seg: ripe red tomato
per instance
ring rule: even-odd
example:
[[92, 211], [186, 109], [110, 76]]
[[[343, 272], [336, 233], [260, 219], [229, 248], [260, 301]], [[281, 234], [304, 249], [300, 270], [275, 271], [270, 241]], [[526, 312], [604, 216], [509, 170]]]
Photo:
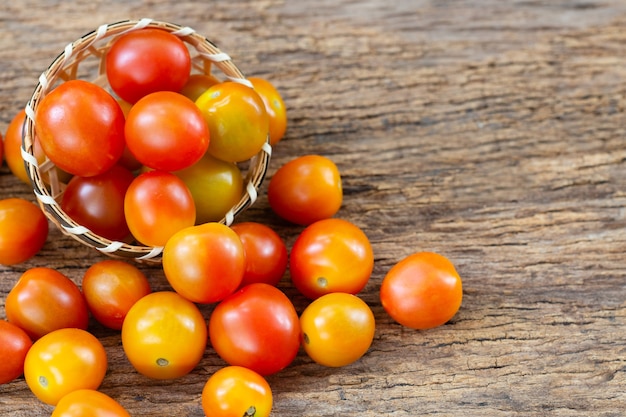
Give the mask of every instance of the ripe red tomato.
[[384, 278], [380, 290], [380, 299], [385, 310], [394, 320], [406, 327], [417, 329], [429, 329], [445, 324], [456, 314], [460, 307], [462, 300], [462, 281], [452, 263], [444, 256], [430, 252], [417, 252], [401, 260], [390, 269]]
[[268, 200], [271, 207], [276, 214], [287, 221], [301, 225], [308, 225], [316, 221], [332, 217], [340, 209], [343, 199], [343, 192], [341, 179], [339, 171], [334, 162], [327, 158], [319, 155], [305, 155], [290, 161], [280, 167], [271, 178], [268, 188]]
[[375, 318], [369, 306], [362, 300], [355, 295], [344, 293], [330, 293], [320, 297], [307, 306], [300, 317], [303, 344], [305, 351], [309, 357], [319, 364], [331, 367], [340, 367], [348, 365], [361, 358], [371, 346], [375, 332]]
[[39, 252], [46, 242], [49, 230], [48, 221], [41, 209], [32, 203], [26, 200], [18, 198], [9, 198], [0, 200], [0, 264], [7, 265], [12, 265], [21, 263], [33, 257]]
[[191, 65], [191, 58], [185, 43], [177, 36], [163, 30], [152, 28], [144, 28], [123, 35], [117, 38], [111, 46], [106, 55], [106, 72], [109, 83], [116, 94], [129, 103], [134, 103], [148, 94], [159, 91], [167, 91], [178, 92], [186, 83], [190, 75]]
[[124, 211], [127, 223], [132, 234], [139, 242], [151, 246], [164, 246], [168, 239], [178, 231], [195, 224], [196, 213], [192, 195], [182, 180], [170, 172], [156, 170], [143, 173], [136, 177], [127, 190], [124, 202]]
[[5, 304], [7, 320], [23, 329], [33, 339], [37, 339], [54, 330], [70, 327], [83, 329], [87, 329], [88, 323], [88, 308], [83, 296], [77, 285], [66, 276], [56, 270], [45, 267], [30, 268], [24, 272], [6, 297]]
[[205, 154], [209, 146], [209, 131], [202, 114], [193, 101], [178, 93], [167, 91], [158, 91], [145, 96], [138, 101], [130, 110], [126, 119], [125, 131], [126, 141], [128, 148], [138, 161], [150, 168], [171, 171], [179, 170], [194, 164]]
[[116, 330], [120, 330], [125, 317], [133, 304], [152, 291], [147, 277], [135, 266], [121, 260], [111, 259], [97, 262], [88, 268], [83, 276], [82, 285], [83, 293], [90, 311], [96, 320], [105, 326]]
[[121, 336], [124, 352], [135, 369], [140, 373], [150, 378], [159, 379], [173, 379], [181, 377], [192, 371], [201, 360], [206, 347], [207, 339], [207, 323], [196, 305], [174, 292], [168, 291], [150, 293], [138, 301], [131, 307], [123, 323]]
[[219, 303], [209, 318], [209, 335], [212, 346], [218, 355], [229, 364], [246, 367], [264, 376], [278, 372], [290, 364], [296, 356], [300, 346], [300, 328], [298, 315], [290, 299], [276, 287], [262, 283], [255, 283], [242, 288]]
[[19, 327], [5, 320], [0, 320], [0, 356], [2, 359], [0, 362], [0, 385], [10, 382], [22, 375], [24, 370], [24, 363], [26, 355], [32, 344], [30, 337]]
[[246, 261], [244, 248], [238, 235], [226, 225], [219, 223], [213, 222], [183, 229], [175, 234], [169, 239], [164, 248], [162, 262], [165, 275], [172, 288], [179, 294], [189, 300], [196, 303], [211, 303], [219, 301], [225, 298], [236, 290], [240, 284], [245, 270]]
[[27, 384], [36, 397], [46, 404], [55, 405], [66, 395], [79, 389], [97, 389], [101, 384], [105, 376], [108, 364], [106, 352], [102, 344], [95, 336], [84, 330], [73, 328], [66, 328], [57, 330], [47, 334], [35, 342], [27, 353], [24, 365], [24, 375]]
[[209, 377], [203, 388], [201, 401], [203, 410], [206, 416], [221, 417], [241, 416], [246, 417], [269, 417], [273, 403], [272, 391], [269, 384], [261, 375], [245, 367], [233, 366], [227, 366], [220, 369]]
[[272, 229], [264, 224], [253, 222], [245, 222], [236, 224], [231, 227], [239, 236], [243, 244], [246, 260], [246, 266], [244, 275], [240, 286], [242, 287], [249, 284], [261, 282], [273, 285], [277, 285], [283, 276], [286, 270], [288, 261], [288, 254], [286, 246], [281, 237]]
[[221, 81], [214, 76], [209, 74], [191, 74], [187, 82], [179, 92], [191, 100], [195, 102], [199, 96], [203, 94], [209, 88]]
[[230, 162], [247, 161], [259, 152], [268, 139], [269, 127], [269, 118], [262, 99], [252, 88], [236, 82], [222, 82], [211, 87], [196, 100], [196, 104], [201, 111], [209, 128], [211, 140], [208, 151], [214, 157]]
[[306, 297], [313, 299], [332, 292], [342, 292], [356, 294], [365, 287], [373, 271], [374, 261], [373, 249], [365, 233], [357, 226], [345, 220], [332, 218], [316, 222], [304, 229], [293, 244], [290, 256], [290, 269], [291, 279], [297, 289]]
[[269, 128], [270, 144], [274, 145], [280, 141], [284, 136], [287, 128], [287, 122], [286, 107], [281, 95], [275, 87], [268, 80], [257, 77], [251, 77], [247, 79], [253, 84], [254, 89], [262, 99], [269, 117]]
[[79, 224], [86, 227], [96, 234], [111, 240], [125, 240], [130, 234], [124, 213], [124, 198], [126, 191], [135, 177], [127, 168], [117, 165], [102, 174], [89, 177], [74, 176], [69, 182], [64, 192], [61, 203], [61, 207], [66, 214]]
[[81, 80], [70, 80], [57, 87], [41, 99], [35, 117], [35, 131], [45, 153], [52, 162], [63, 170], [72, 174], [85, 177], [100, 174], [111, 168], [120, 158], [125, 147], [124, 130], [125, 117], [119, 103], [103, 88], [93, 83]]
[[128, 411], [118, 402], [109, 396], [99, 391], [92, 389], [81, 389], [71, 392], [61, 398], [52, 412], [51, 417], [130, 417]]

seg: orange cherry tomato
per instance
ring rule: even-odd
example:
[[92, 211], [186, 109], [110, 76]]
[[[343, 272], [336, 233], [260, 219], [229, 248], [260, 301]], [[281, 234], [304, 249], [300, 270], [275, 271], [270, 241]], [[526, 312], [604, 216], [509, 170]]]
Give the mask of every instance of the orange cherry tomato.
[[230, 162], [239, 162], [248, 160], [259, 152], [268, 139], [269, 127], [269, 118], [262, 99], [252, 88], [236, 82], [222, 82], [211, 87], [196, 100], [196, 104], [201, 111], [209, 128], [211, 141], [208, 150], [209, 154], [217, 158]]
[[332, 292], [342, 292], [356, 294], [365, 287], [373, 271], [374, 261], [373, 249], [365, 233], [357, 226], [345, 220], [332, 218], [316, 222], [304, 229], [294, 243], [291, 250], [289, 267], [292, 281], [297, 289], [306, 297], [313, 299]]
[[371, 346], [375, 331], [375, 318], [369, 306], [362, 300], [355, 295], [344, 293], [330, 293], [320, 297], [307, 306], [301, 315], [300, 319], [302, 335], [302, 344], [308, 356], [319, 364], [331, 367], [340, 367], [348, 365], [361, 358]]
[[0, 358], [3, 358], [0, 362], [0, 385], [10, 382], [22, 375], [24, 370], [24, 363], [26, 355], [32, 345], [32, 341], [25, 331], [13, 324], [5, 320], [0, 320]]
[[246, 261], [246, 265], [245, 272], [240, 287], [253, 283], [261, 282], [273, 285], [277, 285], [283, 276], [286, 270], [288, 261], [288, 252], [285, 244], [281, 237], [272, 229], [264, 224], [253, 222], [242, 222], [230, 227], [237, 233], [243, 244]]
[[397, 263], [388, 271], [382, 282], [380, 290], [380, 299], [385, 310], [394, 320], [404, 326], [415, 329], [429, 329], [445, 324], [455, 315], [461, 306], [462, 298], [462, 281], [453, 264], [444, 256], [430, 252], [419, 252], [408, 256]]
[[191, 100], [195, 102], [199, 96], [203, 94], [209, 88], [221, 81], [214, 76], [209, 74], [191, 74], [187, 82], [180, 91], [181, 94], [187, 97]]
[[98, 262], [89, 267], [83, 276], [82, 288], [88, 307], [95, 319], [106, 327], [117, 330], [121, 330], [123, 321], [133, 304], [152, 291], [147, 277], [135, 266], [120, 260], [111, 259]]
[[181, 377], [192, 371], [201, 360], [207, 344], [207, 323], [196, 305], [174, 292], [168, 291], [160, 291], [147, 295], [135, 303], [129, 311], [123, 323], [121, 335], [124, 352], [135, 369], [140, 373], [150, 378], [157, 379], [173, 379]]
[[73, 328], [66, 328], [51, 332], [34, 342], [26, 357], [24, 367], [24, 375], [27, 384], [36, 397], [47, 404], [56, 405], [61, 398], [73, 391], [80, 389], [96, 389], [101, 385], [107, 370], [107, 356], [104, 347], [96, 337], [84, 330]]
[[280, 141], [284, 136], [287, 128], [287, 122], [286, 107], [282, 97], [274, 85], [265, 79], [257, 77], [251, 77], [247, 79], [253, 84], [253, 89], [257, 92], [264, 102], [269, 118], [269, 128], [270, 144], [274, 145]]
[[65, 275], [53, 269], [45, 267], [30, 268], [24, 272], [6, 297], [5, 304], [7, 320], [23, 329], [33, 339], [37, 339], [54, 330], [71, 327], [87, 330], [89, 318], [88, 308], [84, 298], [78, 286]]
[[130, 417], [128, 411], [119, 403], [109, 396], [99, 391], [91, 389], [81, 389], [70, 392], [59, 400], [50, 417]]
[[203, 388], [201, 401], [203, 410], [206, 416], [215, 417], [269, 417], [273, 403], [272, 391], [267, 381], [259, 374], [247, 368], [238, 366], [227, 366], [220, 369], [209, 377]]
[[164, 247], [162, 262], [165, 275], [172, 288], [183, 297], [195, 303], [212, 303], [222, 300], [235, 291], [240, 284], [246, 267], [246, 259], [243, 245], [238, 235], [226, 225], [219, 223], [211, 222], [181, 230], [170, 238]]
[[47, 239], [49, 228], [47, 218], [39, 207], [29, 201], [19, 198], [9, 198], [0, 200], [0, 264], [7, 265], [12, 265], [22, 263], [36, 255], [43, 247]]
[[318, 155], [305, 155], [290, 161], [279, 168], [271, 178], [268, 188], [268, 200], [271, 207], [276, 214], [287, 221], [301, 225], [308, 225], [316, 221], [332, 217], [340, 209], [343, 199], [343, 192], [341, 178], [338, 168], [331, 159]]

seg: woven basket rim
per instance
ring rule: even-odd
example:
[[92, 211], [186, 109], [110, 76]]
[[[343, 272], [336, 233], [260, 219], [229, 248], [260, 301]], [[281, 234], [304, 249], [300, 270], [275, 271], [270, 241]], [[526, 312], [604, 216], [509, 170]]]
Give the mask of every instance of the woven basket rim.
[[[27, 173], [31, 181], [36, 199], [47, 217], [66, 235], [111, 257], [126, 258], [149, 263], [161, 263], [163, 247], [142, 245], [110, 240], [96, 234], [73, 220], [62, 210], [58, 200], [62, 191], [55, 174], [54, 165], [48, 160], [40, 164], [34, 156], [35, 126], [34, 117], [40, 100], [54, 87], [55, 83], [75, 78], [80, 63], [86, 58], [94, 55], [101, 60], [100, 70], [102, 74], [102, 59], [112, 40], [128, 32], [145, 28], [158, 28], [173, 33], [186, 43], [195, 55], [194, 61], [195, 69], [205, 73], [213, 67], [220, 69], [226, 79], [253, 87], [250, 82], [233, 62], [229, 55], [220, 50], [213, 42], [190, 27], [147, 18], [136, 20], [125, 20], [109, 24], [104, 24], [67, 45], [40, 76], [31, 97], [25, 107], [26, 115], [23, 128], [22, 147], [21, 151]], [[266, 174], [272, 150], [268, 139], [259, 153], [249, 160], [249, 166], [244, 181], [244, 191], [240, 200], [219, 222], [228, 225], [232, 224], [236, 216], [243, 212], [255, 202], [258, 196], [258, 190]], [[44, 177], [44, 173], [48, 174], [48, 184]]]

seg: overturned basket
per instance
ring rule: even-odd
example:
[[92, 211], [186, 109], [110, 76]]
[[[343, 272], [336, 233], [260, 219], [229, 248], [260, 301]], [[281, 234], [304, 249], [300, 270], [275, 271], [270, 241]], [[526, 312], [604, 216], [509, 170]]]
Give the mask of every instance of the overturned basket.
[[[92, 247], [109, 256], [127, 258], [154, 263], [160, 263], [163, 248], [132, 244], [103, 238], [71, 219], [61, 208], [60, 204], [66, 184], [60, 179], [54, 164], [49, 160], [39, 163], [34, 155], [34, 143], [36, 139], [34, 119], [40, 100], [56, 86], [65, 81], [80, 78], [91, 78], [92, 82], [108, 89], [108, 84], [103, 63], [105, 55], [114, 39], [128, 32], [148, 27], [157, 28], [168, 31], [177, 36], [187, 45], [192, 57], [192, 73], [212, 74], [218, 78], [223, 78], [251, 86], [250, 82], [246, 79], [227, 54], [221, 51], [210, 41], [190, 28], [149, 19], [123, 21], [116, 23], [103, 25], [66, 46], [64, 50], [40, 76], [32, 96], [26, 106], [22, 153], [26, 169], [32, 183], [37, 200], [47, 217], [65, 234], [88, 246]], [[258, 154], [244, 164], [245, 173], [243, 194], [239, 202], [228, 211], [221, 222], [228, 225], [232, 224], [236, 216], [253, 204], [257, 198], [259, 188], [265, 176], [271, 155], [271, 147], [267, 142]], [[221, 71], [222, 77], [210, 71], [216, 67]]]

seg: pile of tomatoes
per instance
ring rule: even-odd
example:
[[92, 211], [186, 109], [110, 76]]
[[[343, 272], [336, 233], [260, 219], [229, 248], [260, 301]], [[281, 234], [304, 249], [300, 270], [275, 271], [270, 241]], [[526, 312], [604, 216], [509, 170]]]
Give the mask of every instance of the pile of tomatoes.
[[[136, 265], [117, 259], [100, 260], [85, 271], [80, 286], [58, 271], [42, 266], [25, 271], [5, 299], [6, 320], [0, 321], [0, 383], [8, 383], [23, 374], [30, 389], [41, 401], [55, 406], [53, 416], [93, 415], [104, 410], [117, 417], [130, 415], [118, 402], [98, 390], [107, 371], [107, 355], [100, 341], [88, 331], [89, 316], [120, 333], [124, 353], [137, 372], [154, 379], [182, 378], [198, 366], [209, 344], [226, 365], [208, 378], [201, 395], [201, 406], [207, 416], [268, 416], [272, 408], [272, 391], [265, 378], [288, 367], [301, 349], [320, 366], [343, 367], [356, 361], [368, 352], [375, 334], [375, 318], [371, 309], [358, 295], [369, 282], [374, 266], [374, 251], [362, 228], [337, 216], [343, 201], [341, 174], [333, 161], [321, 155], [303, 155], [281, 166], [270, 179], [267, 198], [273, 212], [302, 229], [290, 249], [272, 228], [257, 222], [243, 222], [228, 226], [218, 222], [224, 212], [213, 207], [201, 208], [201, 201], [229, 200], [225, 195], [241, 193], [235, 182], [237, 163], [253, 157], [269, 137], [273, 145], [284, 137], [286, 122], [284, 105], [275, 89], [266, 80], [254, 79], [253, 88], [236, 82], [211, 80], [209, 76], [190, 76], [184, 45], [176, 36], [157, 29], [141, 29], [116, 39], [106, 58], [107, 77], [115, 96], [91, 83], [75, 80], [62, 83], [43, 99], [35, 118], [41, 150], [70, 179], [63, 198], [64, 209], [81, 223], [112, 239], [134, 239], [147, 245], [163, 246], [162, 267], [172, 290], [152, 292], [149, 280]], [[400, 324], [417, 330], [443, 325], [455, 315], [462, 301], [461, 279], [449, 259], [434, 253], [418, 252], [400, 261], [388, 271], [380, 286], [380, 300], [386, 312]], [[19, 199], [0, 200], [0, 222], [21, 231], [10, 235], [0, 226], [0, 264], [11, 265], [28, 260], [42, 248], [48, 232], [47, 221], [37, 206]], [[287, 272], [294, 287], [310, 302], [300, 314], [278, 285]], [[18, 178], [22, 173], [18, 164], [14, 170], [9, 150], [19, 122], [10, 125], [5, 138], [6, 162]], [[230, 180], [206, 191], [207, 171]], [[208, 319], [198, 305], [215, 304]], [[162, 66], [150, 72], [147, 60]]]

